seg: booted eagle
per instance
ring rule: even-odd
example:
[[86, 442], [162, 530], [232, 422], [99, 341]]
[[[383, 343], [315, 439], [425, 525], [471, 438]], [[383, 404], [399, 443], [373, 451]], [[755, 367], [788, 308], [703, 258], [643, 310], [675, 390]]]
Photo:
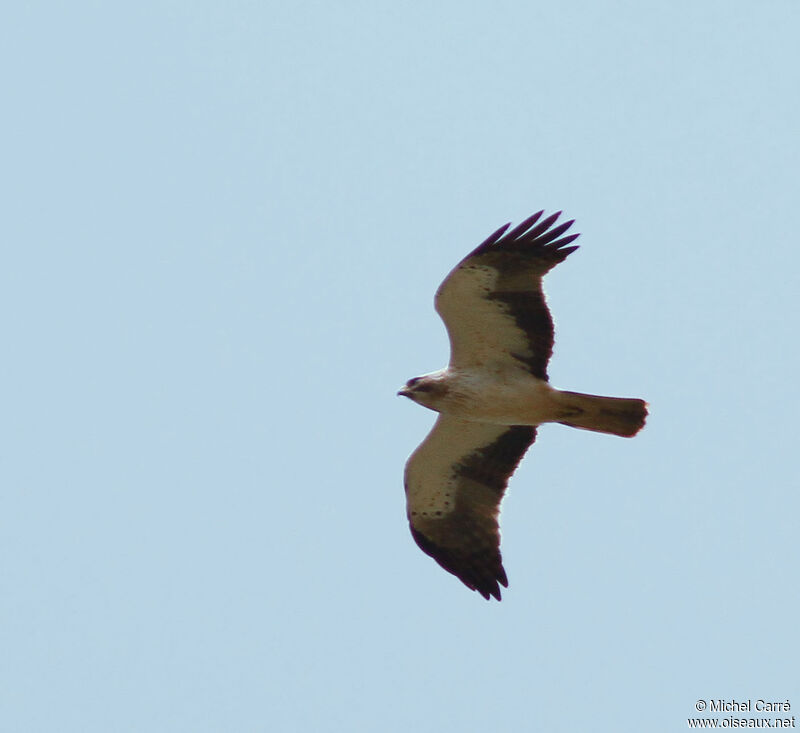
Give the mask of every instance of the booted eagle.
[[536, 436], [536, 427], [547, 422], [632, 438], [643, 427], [647, 414], [647, 404], [641, 399], [603, 397], [558, 390], [548, 384], [547, 366], [553, 349], [554, 327], [541, 284], [545, 274], [579, 247], [570, 245], [579, 235], [563, 236], [574, 220], [553, 227], [561, 211], [541, 221], [542, 210], [507, 232], [510, 224], [501, 227], [459, 263], [444, 280], [435, 295], [435, 306], [447, 329], [451, 350], [449, 367], [411, 380], [397, 393], [439, 413], [435, 426], [407, 461], [404, 480], [411, 533], [419, 547], [470, 588], [486, 598], [501, 599], [500, 585], [509, 586], [500, 553], [498, 519], [499, 507], [509, 479]]

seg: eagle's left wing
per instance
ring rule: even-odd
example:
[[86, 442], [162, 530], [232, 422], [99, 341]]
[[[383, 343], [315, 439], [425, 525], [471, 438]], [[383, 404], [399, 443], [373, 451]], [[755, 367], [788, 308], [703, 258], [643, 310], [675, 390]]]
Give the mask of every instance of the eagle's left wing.
[[405, 471], [407, 512], [412, 534], [419, 547], [471, 589], [476, 590], [487, 599], [491, 596], [501, 600], [500, 585], [507, 587], [507, 578], [502, 564], [498, 522], [499, 507], [509, 478], [536, 436], [536, 428], [529, 426], [506, 426], [466, 421], [446, 415], [440, 415], [432, 430], [408, 460]]
[[573, 220], [553, 227], [561, 212], [539, 221], [543, 211], [539, 211], [508, 232], [509, 223], [499, 229], [468, 255], [450, 272], [437, 291], [435, 305], [447, 328], [451, 347], [450, 367], [456, 369], [478, 366], [516, 367], [525, 369], [538, 379], [547, 380], [547, 366], [553, 350], [553, 323], [542, 288], [542, 277], [578, 247], [569, 245], [578, 235], [561, 236], [572, 226]]

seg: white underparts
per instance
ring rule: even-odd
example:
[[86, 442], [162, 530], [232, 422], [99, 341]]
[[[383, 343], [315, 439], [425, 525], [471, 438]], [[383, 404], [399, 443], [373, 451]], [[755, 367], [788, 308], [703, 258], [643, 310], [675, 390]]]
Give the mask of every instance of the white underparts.
[[559, 393], [546, 382], [521, 369], [497, 371], [477, 369], [473, 370], [455, 370], [447, 369], [440, 373], [440, 380], [447, 388], [446, 393], [433, 405], [426, 405], [439, 412], [472, 421], [503, 425], [538, 425], [545, 422], [557, 421], [563, 418], [564, 408], [558, 398]]

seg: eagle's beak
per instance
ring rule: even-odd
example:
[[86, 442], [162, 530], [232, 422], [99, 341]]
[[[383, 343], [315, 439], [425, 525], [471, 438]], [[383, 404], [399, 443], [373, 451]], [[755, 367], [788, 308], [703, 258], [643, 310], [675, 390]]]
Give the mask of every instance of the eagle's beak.
[[403, 386], [397, 393], [398, 396], [403, 396], [410, 397], [411, 392], [412, 391]]

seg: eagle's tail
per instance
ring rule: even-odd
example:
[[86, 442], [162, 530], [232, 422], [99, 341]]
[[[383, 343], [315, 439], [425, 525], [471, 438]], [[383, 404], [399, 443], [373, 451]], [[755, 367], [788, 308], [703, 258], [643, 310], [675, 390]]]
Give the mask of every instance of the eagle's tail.
[[557, 422], [573, 427], [625, 437], [631, 437], [637, 434], [644, 425], [648, 414], [647, 403], [640, 399], [604, 397], [565, 391], [558, 391], [558, 401], [563, 410]]

